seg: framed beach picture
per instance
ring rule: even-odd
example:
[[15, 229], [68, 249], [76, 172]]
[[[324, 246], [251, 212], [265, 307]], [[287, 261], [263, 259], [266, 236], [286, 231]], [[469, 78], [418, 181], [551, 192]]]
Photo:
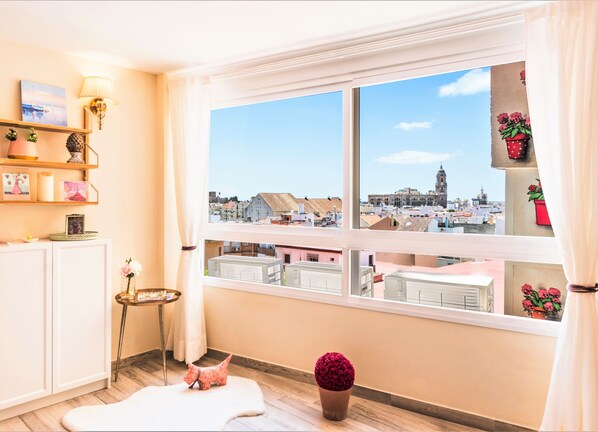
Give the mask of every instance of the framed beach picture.
[[63, 201], [68, 201], [83, 202], [88, 200], [88, 183], [85, 181], [62, 181], [63, 187], [62, 193]]
[[67, 126], [66, 92], [65, 88], [57, 87], [44, 84], [21, 80], [22, 121], [63, 126]]
[[6, 201], [27, 201], [31, 200], [30, 187], [30, 176], [26, 173], [2, 173], [3, 195], [3, 199]]

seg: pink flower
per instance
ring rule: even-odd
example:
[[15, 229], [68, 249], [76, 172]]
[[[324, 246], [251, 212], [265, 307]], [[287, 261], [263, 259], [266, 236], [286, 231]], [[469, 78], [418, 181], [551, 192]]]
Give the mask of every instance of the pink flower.
[[502, 113], [498, 115], [497, 118], [498, 123], [503, 124], [507, 123], [509, 118], [508, 114], [506, 113]]
[[504, 124], [500, 124], [499, 128], [498, 129], [499, 132], [502, 132], [505, 128], [506, 130], [506, 125]]
[[556, 297], [552, 299], [553, 303], [560, 304], [561, 304], [561, 299]]
[[546, 311], [550, 312], [554, 311], [554, 307], [553, 303], [549, 302], [545, 303], [544, 302], [543, 306]]
[[528, 310], [528, 311], [533, 309], [533, 304], [529, 299], [528, 301], [527, 299], [522, 301], [522, 305], [524, 309], [524, 310]]
[[535, 192], [537, 190], [537, 186], [535, 185], [530, 185], [528, 189], [530, 190], [528, 191]]
[[527, 128], [531, 128], [530, 116], [529, 118], [529, 116], [525, 118], [525, 125]]
[[533, 290], [532, 286], [528, 284], [524, 284], [521, 288], [521, 292], [522, 291], [524, 295], [531, 295], [533, 291]]
[[523, 81], [525, 81], [526, 77], [526, 73], [525, 69], [520, 72], [520, 79]]
[[519, 112], [515, 112], [510, 114], [510, 120], [515, 123], [518, 123], [523, 121], [523, 115]]
[[120, 268], [121, 274], [123, 277], [127, 277], [131, 272], [131, 269], [129, 265], [127, 263]]
[[540, 289], [538, 292], [539, 297], [545, 299], [545, 298], [549, 298], [549, 294], [547, 290], [545, 289]]
[[556, 298], [560, 298], [561, 294], [560, 290], [550, 287], [552, 288], [549, 288], [548, 292], [550, 296]]

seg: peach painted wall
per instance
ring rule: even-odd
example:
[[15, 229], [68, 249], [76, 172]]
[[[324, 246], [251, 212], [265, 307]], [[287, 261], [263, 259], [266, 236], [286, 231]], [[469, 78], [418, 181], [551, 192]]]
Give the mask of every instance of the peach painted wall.
[[[356, 383], [371, 388], [531, 428], [538, 428], [542, 417], [556, 343], [553, 338], [458, 324], [277, 297], [208, 287], [205, 291], [208, 346], [212, 348], [288, 367], [311, 372], [317, 357], [328, 351], [339, 351], [347, 355], [356, 366]], [[244, 305], [240, 309], [230, 305]]]
[[[94, 132], [90, 137], [91, 144], [100, 155], [100, 168], [91, 172], [90, 180], [100, 191], [100, 204], [96, 206], [74, 207], [20, 206], [0, 206], [0, 242], [20, 238], [28, 234], [38, 237], [47, 237], [49, 233], [64, 231], [65, 214], [85, 213], [87, 230], [98, 230], [101, 236], [112, 239], [112, 290], [115, 295], [121, 288], [117, 269], [126, 258], [132, 257], [140, 261], [144, 268], [137, 287], [157, 287], [163, 285], [163, 176], [162, 135], [157, 104], [157, 77], [152, 74], [92, 62], [46, 50], [0, 41], [0, 57], [3, 61], [0, 71], [0, 118], [20, 120], [20, 80], [28, 80], [67, 88], [68, 126], [83, 127], [83, 109], [77, 98], [85, 76], [102, 75], [113, 79], [120, 105], [109, 106], [103, 130], [99, 132], [94, 122]], [[159, 337], [157, 312], [153, 307], [129, 310], [123, 356], [129, 356], [159, 347]], [[64, 162], [69, 156], [64, 146], [68, 135], [39, 132], [38, 148], [43, 157]], [[116, 357], [121, 307], [114, 302], [112, 317], [112, 358]], [[6, 157], [7, 143], [2, 128], [0, 138], [0, 157]], [[55, 171], [55, 178], [66, 178], [74, 173]]]

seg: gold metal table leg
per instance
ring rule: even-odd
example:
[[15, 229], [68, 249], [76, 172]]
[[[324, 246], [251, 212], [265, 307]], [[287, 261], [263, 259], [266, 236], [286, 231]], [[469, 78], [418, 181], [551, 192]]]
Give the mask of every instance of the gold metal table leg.
[[124, 334], [126, 319], [128, 305], [123, 305], [123, 309], [122, 313], [119, 340], [117, 359], [115, 373], [114, 382], [116, 382], [118, 378], [120, 360], [121, 358], [122, 347], [124, 336]]
[[166, 357], [164, 337], [163, 322], [163, 305], [159, 304], [158, 307], [159, 318], [160, 334], [161, 345], [162, 353], [163, 366], [164, 386], [168, 385], [167, 382], [167, 376]]

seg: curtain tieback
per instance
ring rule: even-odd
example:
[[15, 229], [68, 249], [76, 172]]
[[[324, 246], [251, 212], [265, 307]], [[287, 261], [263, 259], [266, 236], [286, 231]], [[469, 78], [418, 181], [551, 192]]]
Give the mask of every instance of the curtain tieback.
[[584, 293], [594, 293], [598, 292], [598, 284], [592, 287], [590, 286], [586, 287], [586, 286], [571, 284], [567, 284], [567, 289], [569, 292]]
[[182, 246], [181, 250], [184, 251], [192, 251], [198, 248], [197, 247], [197, 246]]

